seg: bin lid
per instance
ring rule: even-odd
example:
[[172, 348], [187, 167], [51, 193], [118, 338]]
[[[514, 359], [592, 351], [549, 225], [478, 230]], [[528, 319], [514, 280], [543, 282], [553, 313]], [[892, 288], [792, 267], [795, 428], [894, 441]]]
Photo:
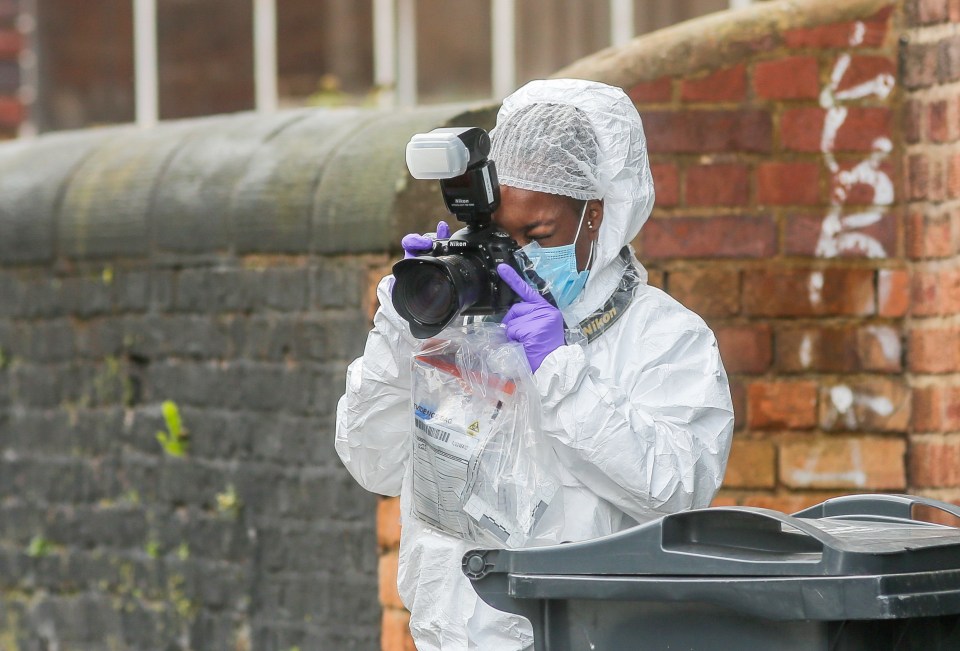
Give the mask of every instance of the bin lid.
[[[960, 569], [960, 529], [916, 520], [911, 517], [914, 505], [931, 506], [960, 518], [960, 507], [930, 499], [897, 495], [857, 495], [833, 499], [791, 516], [773, 510], [745, 507], [716, 507], [670, 514], [649, 523], [594, 540], [537, 548], [511, 550], [500, 554], [498, 565], [515, 573], [558, 573], [568, 575], [727, 576], [846, 576]], [[480, 568], [478, 559], [468, 563], [470, 552], [464, 557], [464, 572]]]
[[898, 495], [871, 495], [836, 498], [791, 516], [771, 510], [742, 507], [711, 508], [667, 515], [653, 522], [595, 540], [530, 549], [469, 551], [463, 558], [463, 569], [484, 601], [500, 609], [529, 615], [517, 600], [563, 600], [702, 601], [773, 619], [870, 619], [960, 613], [960, 529], [913, 519], [914, 506], [923, 505], [960, 517], [959, 507], [930, 499]]

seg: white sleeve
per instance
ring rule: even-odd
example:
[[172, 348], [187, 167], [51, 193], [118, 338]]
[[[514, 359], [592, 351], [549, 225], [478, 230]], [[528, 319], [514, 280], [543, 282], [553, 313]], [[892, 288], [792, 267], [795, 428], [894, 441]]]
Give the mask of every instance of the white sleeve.
[[728, 383], [713, 332], [697, 317], [690, 313], [656, 320], [628, 342], [618, 342], [617, 348], [625, 357], [621, 378], [603, 380], [599, 371], [590, 365], [586, 352], [581, 346], [563, 346], [550, 354], [535, 374], [543, 405], [544, 431], [553, 439], [558, 455], [575, 477], [596, 494], [640, 522], [668, 512], [708, 506], [723, 479], [733, 428], [733, 412]]
[[363, 355], [347, 368], [346, 391], [338, 402], [337, 411], [335, 448], [342, 461], [354, 478], [368, 491], [390, 496], [399, 495], [406, 463], [410, 453], [410, 365], [412, 353], [418, 342], [411, 334], [405, 321], [396, 313], [391, 300], [393, 277], [388, 275], [379, 283], [377, 292], [380, 305], [374, 318], [374, 327], [369, 334]]

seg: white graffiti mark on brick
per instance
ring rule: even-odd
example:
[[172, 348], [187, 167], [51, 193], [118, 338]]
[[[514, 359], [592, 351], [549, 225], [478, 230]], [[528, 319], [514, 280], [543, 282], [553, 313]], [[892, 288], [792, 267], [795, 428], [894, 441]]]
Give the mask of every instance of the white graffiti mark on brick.
[[861, 21], [857, 21], [854, 26], [854, 30], [850, 40], [851, 45], [858, 45], [862, 43], [866, 33], [866, 29], [865, 24]]
[[854, 402], [854, 396], [852, 391], [847, 385], [840, 385], [832, 387], [830, 391], [831, 401], [836, 409], [840, 413], [846, 413], [852, 406]]
[[877, 326], [867, 326], [866, 332], [873, 336], [879, 345], [884, 356], [889, 362], [895, 362], [899, 360], [902, 354], [902, 348], [900, 338], [896, 331], [889, 327]]
[[888, 175], [880, 169], [883, 159], [887, 157], [892, 150], [892, 143], [887, 137], [879, 137], [873, 141], [872, 146], [873, 151], [869, 157], [849, 170], [844, 170], [837, 173], [838, 184], [834, 190], [834, 195], [841, 200], [845, 200], [850, 187], [857, 184], [869, 185], [874, 191], [874, 205], [890, 205], [893, 201], [893, 186], [892, 181]]
[[798, 354], [801, 365], [804, 369], [810, 368], [812, 361], [812, 338], [810, 333], [805, 333], [800, 346], [798, 350]]
[[824, 284], [824, 277], [822, 271], [815, 271], [810, 274], [808, 281], [808, 292], [809, 300], [812, 305], [819, 305], [822, 301], [822, 292]]
[[802, 469], [797, 469], [792, 472], [792, 479], [799, 486], [836, 486], [840, 485], [845, 486], [864, 487], [867, 483], [867, 476], [863, 469], [862, 455], [859, 441], [853, 441], [850, 445], [850, 464], [851, 470], [839, 472], [826, 472], [816, 470], [822, 455], [822, 451], [814, 451], [807, 459]]
[[832, 412], [827, 415], [825, 426], [833, 427], [838, 420], [842, 420], [844, 426], [848, 429], [856, 429], [860, 415], [867, 415], [866, 412], [872, 412], [882, 417], [889, 417], [895, 410], [894, 405], [889, 398], [853, 390], [848, 385], [838, 385], [830, 388], [830, 401], [832, 405]]
[[[860, 254], [872, 258], [882, 258], [888, 256], [882, 243], [862, 230], [883, 220], [883, 207], [892, 204], [894, 199], [893, 182], [881, 166], [892, 150], [892, 144], [888, 137], [880, 136], [872, 140], [872, 154], [849, 170], [841, 170], [834, 153], [837, 134], [847, 119], [849, 111], [841, 102], [874, 97], [885, 100], [890, 94], [896, 81], [890, 73], [882, 73], [873, 78], [843, 90], [838, 90], [851, 64], [851, 55], [843, 54], [838, 59], [831, 73], [830, 81], [820, 94], [820, 106], [826, 110], [820, 146], [824, 161], [831, 174], [830, 208], [824, 219], [815, 252], [816, 256], [831, 258], [846, 253]], [[872, 190], [871, 209], [844, 216], [844, 209], [851, 187], [863, 184]], [[863, 42], [865, 27], [862, 22], [856, 22], [850, 40], [851, 47]]]

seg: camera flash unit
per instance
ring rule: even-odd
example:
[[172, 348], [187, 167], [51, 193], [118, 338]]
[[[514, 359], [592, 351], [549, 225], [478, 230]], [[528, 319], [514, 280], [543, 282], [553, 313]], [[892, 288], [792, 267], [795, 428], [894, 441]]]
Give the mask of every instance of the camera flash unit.
[[475, 127], [448, 127], [435, 129], [427, 133], [413, 135], [406, 148], [406, 161], [408, 169], [414, 178], [424, 180], [438, 180], [454, 178], [465, 174], [471, 166], [486, 160], [490, 147], [489, 135], [482, 129]]

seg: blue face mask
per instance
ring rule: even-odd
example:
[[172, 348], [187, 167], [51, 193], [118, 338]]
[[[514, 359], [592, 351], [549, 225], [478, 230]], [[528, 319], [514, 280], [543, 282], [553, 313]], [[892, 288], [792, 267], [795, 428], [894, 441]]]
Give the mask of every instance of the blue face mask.
[[553, 247], [542, 247], [534, 241], [521, 249], [530, 261], [533, 269], [548, 285], [559, 309], [563, 310], [574, 302], [583, 290], [589, 274], [589, 268], [593, 253], [592, 246], [586, 270], [578, 272], [575, 246], [581, 229], [587, 206], [585, 201], [575, 238], [572, 244]]

